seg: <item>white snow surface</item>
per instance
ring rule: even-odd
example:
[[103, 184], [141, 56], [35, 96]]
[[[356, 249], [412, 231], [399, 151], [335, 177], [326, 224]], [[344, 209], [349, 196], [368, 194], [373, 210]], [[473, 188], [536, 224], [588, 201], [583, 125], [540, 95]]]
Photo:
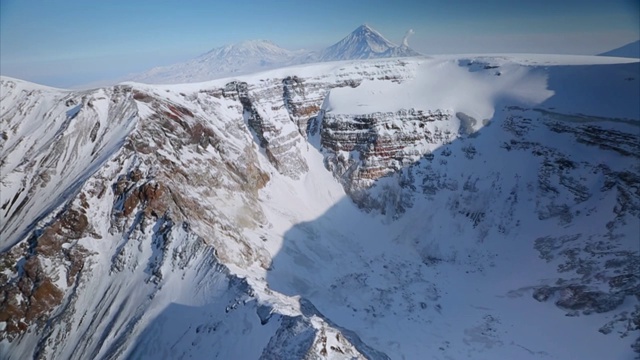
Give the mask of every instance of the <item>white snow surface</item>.
[[[0, 157], [2, 164], [0, 178], [0, 202], [7, 205], [0, 215], [2, 235], [0, 248], [5, 250], [23, 236], [36, 219], [42, 219], [55, 208], [67, 201], [82, 183], [119, 149], [125, 137], [135, 126], [135, 109], [129, 103], [117, 108], [107, 100], [112, 91], [117, 99], [117, 91], [106, 89], [75, 93], [33, 84], [18, 80], [2, 77], [0, 107], [2, 117], [0, 132], [6, 136], [0, 147]], [[17, 207], [25, 208], [28, 213], [14, 216]]]
[[[630, 345], [638, 331], [627, 337], [597, 332], [621, 310], [632, 311], [639, 300], [629, 296], [618, 311], [571, 317], [552, 303], [533, 300], [533, 287], [553, 283], [564, 276], [558, 273], [559, 258], [546, 263], [534, 248], [536, 238], [580, 234], [585, 238], [602, 238], [617, 200], [612, 193], [598, 193], [604, 182], [603, 175], [590, 176], [597, 166], [584, 165], [595, 159], [617, 171], [637, 168], [637, 159], [575, 141], [570, 135], [550, 132], [544, 125], [551, 113], [585, 117], [587, 123], [599, 123], [603, 128], [637, 134], [640, 123], [638, 60], [590, 56], [522, 55], [416, 57], [409, 59], [346, 61], [296, 66], [199, 83], [168, 85], [122, 84], [191, 110], [223, 136], [224, 155], [210, 145], [205, 153], [184, 149], [178, 156], [168, 155], [174, 163], [193, 166], [209, 157], [243, 162], [241, 148], [258, 148], [237, 104], [231, 99], [207, 97], [201, 91], [221, 88], [233, 79], [255, 86], [295, 75], [310, 83], [331, 82], [350, 77], [362, 81], [357, 87], [338, 87], [324, 93], [323, 112], [348, 115], [394, 112], [403, 109], [438, 110], [465, 114], [478, 120], [473, 129], [476, 138], [455, 133], [453, 142], [431, 151], [446, 162], [417, 161], [416, 173], [434, 171], [461, 185], [426, 196], [416, 196], [411, 207], [401, 216], [359, 210], [325, 166], [317, 137], [310, 136], [298, 149], [309, 168], [296, 180], [278, 173], [262, 150], [256, 162], [271, 178], [257, 196], [264, 219], [251, 219], [261, 225], [236, 228], [247, 243], [229, 237], [215, 243], [194, 223], [190, 225], [206, 244], [196, 246], [197, 236], [181, 228], [170, 233], [170, 248], [190, 259], [183, 268], [176, 265], [179, 259], [163, 262], [160, 286], [144, 267], [160, 250], [146, 242], [132, 243], [110, 230], [110, 210], [117, 200], [110, 189], [102, 199], [91, 198], [89, 219], [103, 239], [86, 237], [78, 241], [92, 252], [90, 278], [80, 289], [69, 320], [70, 331], [56, 329], [46, 346], [57, 347], [56, 358], [269, 358], [263, 350], [272, 345], [279, 358], [294, 357], [293, 346], [275, 337], [280, 325], [299, 315], [309, 320], [309, 328], [328, 333], [329, 345], [341, 346], [352, 355], [330, 352], [325, 358], [348, 358], [366, 350], [350, 336], [351, 349], [338, 339], [352, 331], [369, 348], [392, 359], [624, 359], [633, 357]], [[2, 126], [0, 204], [25, 202], [20, 213], [11, 206], [2, 212], [2, 251], [20, 243], [94, 181], [116, 178], [139, 160], [128, 158], [123, 171], [115, 165], [124, 140], [139, 131], [143, 123], [156, 121], [152, 107], [140, 101], [110, 104], [119, 94], [114, 88], [72, 93], [2, 77]], [[536, 212], [547, 199], [536, 194], [541, 159], [526, 151], [504, 151], [502, 146], [513, 138], [503, 128], [513, 115], [532, 120], [525, 141], [542, 144], [582, 165], [581, 183], [595, 194], [581, 203], [566, 195], [574, 219], [568, 224], [555, 218], [540, 219]], [[233, 191], [204, 194], [194, 187], [191, 193], [237, 227], [247, 210], [244, 195]], [[0, 358], [17, 359], [31, 356], [38, 340], [35, 330], [12, 343], [0, 342]], [[640, 219], [628, 213], [611, 244], [636, 252]], [[240, 254], [245, 245], [263, 256], [271, 266], [266, 270], [258, 261], [230, 255], [228, 263], [217, 258], [219, 253]], [[392, 194], [394, 176], [380, 179], [370, 191]], [[126, 270], [114, 273], [111, 263], [119, 252], [125, 255]], [[258, 315], [262, 305], [272, 308], [273, 317], [263, 325]], [[291, 326], [298, 334], [291, 342], [305, 344], [304, 325]], [[476, 227], [464, 213], [482, 212], [485, 219]], [[385, 71], [405, 77], [399, 82], [378, 79]], [[478, 155], [469, 160], [462, 151], [471, 143]], [[95, 123], [100, 123], [96, 142], [87, 140]], [[271, 47], [274, 58], [290, 58], [291, 54]], [[45, 174], [52, 179], [39, 189], [36, 178]], [[454, 118], [446, 128], [457, 132], [459, 119]], [[446, 148], [454, 154], [447, 158], [440, 155]], [[265, 109], [263, 116], [273, 116], [277, 111]], [[147, 224], [148, 233], [161, 224]], [[416, 189], [424, 185], [419, 178], [413, 185]], [[317, 350], [322, 342], [312, 337]], [[461, 190], [467, 184], [476, 191]], [[308, 302], [319, 312], [310, 312]]]
[[488, 119], [492, 117], [496, 100], [506, 96], [528, 104], [538, 104], [552, 96], [554, 92], [546, 88], [546, 76], [543, 72], [531, 70], [514, 64], [503, 66], [501, 70], [502, 76], [498, 77], [486, 73], [470, 72], [453, 61], [425, 61], [416, 73], [414, 78], [401, 84], [390, 84], [379, 81], [365, 81], [356, 88], [342, 88], [333, 90], [325, 102], [326, 111], [344, 114], [356, 114], [393, 111], [415, 107], [422, 109], [455, 109], [479, 119]]

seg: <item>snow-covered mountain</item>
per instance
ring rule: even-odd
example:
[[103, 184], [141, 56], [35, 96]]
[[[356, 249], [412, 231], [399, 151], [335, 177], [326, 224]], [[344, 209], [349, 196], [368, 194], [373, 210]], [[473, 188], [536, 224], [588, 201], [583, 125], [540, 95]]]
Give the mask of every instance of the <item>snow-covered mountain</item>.
[[198, 82], [224, 77], [266, 70], [302, 62], [308, 57], [305, 51], [292, 51], [282, 48], [268, 40], [252, 40], [216, 48], [192, 60], [182, 63], [154, 68], [147, 72], [134, 76], [128, 80], [149, 83], [175, 83]]
[[367, 25], [362, 25], [347, 36], [335, 44], [323, 50], [319, 55], [319, 61], [329, 61], [359, 59], [402, 57], [416, 56], [421, 55], [409, 47], [405, 37], [401, 46], [394, 44], [386, 39], [378, 32]]
[[462, 359], [621, 359], [640, 353], [640, 166], [640, 87], [637, 60], [590, 56], [524, 55], [381, 59], [303, 65], [199, 84], [155, 85], [132, 83], [86, 91], [65, 91], [3, 77], [0, 83], [0, 208], [0, 358], [103, 359], [123, 358], [320, 359]]
[[627, 58], [640, 58], [640, 40], [627, 44], [615, 49], [599, 54], [601, 56], [626, 57]]
[[126, 79], [131, 81], [155, 84], [172, 84], [198, 82], [251, 73], [292, 65], [327, 61], [415, 56], [421, 55], [409, 48], [406, 35], [402, 45], [398, 46], [385, 39], [380, 33], [366, 25], [362, 25], [339, 42], [319, 52], [301, 50], [291, 51], [280, 47], [272, 42], [265, 40], [246, 41], [217, 48], [194, 59], [189, 61], [168, 66], [157, 67], [146, 72], [132, 76]]

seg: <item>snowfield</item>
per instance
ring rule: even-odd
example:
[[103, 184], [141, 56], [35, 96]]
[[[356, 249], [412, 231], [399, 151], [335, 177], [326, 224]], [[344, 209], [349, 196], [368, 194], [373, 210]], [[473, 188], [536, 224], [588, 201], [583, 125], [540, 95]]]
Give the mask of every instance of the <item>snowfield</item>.
[[180, 358], [263, 359], [630, 359], [640, 354], [640, 65], [637, 60], [601, 56], [517, 55], [471, 55], [359, 60], [300, 65], [200, 83], [155, 85], [128, 82], [113, 87], [76, 92], [47, 88], [2, 76], [0, 178], [2, 249], [0, 275], [0, 358], [176, 359]]

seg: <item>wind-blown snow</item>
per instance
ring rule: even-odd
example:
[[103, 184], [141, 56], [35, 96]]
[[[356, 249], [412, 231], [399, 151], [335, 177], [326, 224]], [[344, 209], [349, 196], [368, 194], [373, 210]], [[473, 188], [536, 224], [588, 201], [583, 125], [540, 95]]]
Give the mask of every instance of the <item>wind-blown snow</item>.
[[402, 84], [396, 84], [380, 81], [365, 81], [356, 88], [342, 88], [333, 90], [325, 102], [325, 111], [348, 114], [356, 114], [391, 111], [416, 107], [420, 109], [454, 109], [478, 119], [488, 119], [493, 116], [496, 100], [507, 97], [529, 104], [538, 104], [552, 96], [554, 92], [547, 89], [547, 80], [544, 72], [515, 65], [501, 66], [501, 76], [478, 72], [470, 72], [453, 61], [425, 61], [416, 73], [414, 78]]

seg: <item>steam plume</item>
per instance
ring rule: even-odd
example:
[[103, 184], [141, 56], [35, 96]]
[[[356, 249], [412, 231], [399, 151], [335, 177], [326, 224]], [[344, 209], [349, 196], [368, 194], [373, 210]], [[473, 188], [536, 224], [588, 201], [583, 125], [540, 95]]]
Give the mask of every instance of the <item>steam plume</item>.
[[402, 45], [406, 47], [408, 47], [408, 40], [410, 36], [414, 34], [414, 30], [413, 29], [409, 29], [406, 33], [402, 41]]

